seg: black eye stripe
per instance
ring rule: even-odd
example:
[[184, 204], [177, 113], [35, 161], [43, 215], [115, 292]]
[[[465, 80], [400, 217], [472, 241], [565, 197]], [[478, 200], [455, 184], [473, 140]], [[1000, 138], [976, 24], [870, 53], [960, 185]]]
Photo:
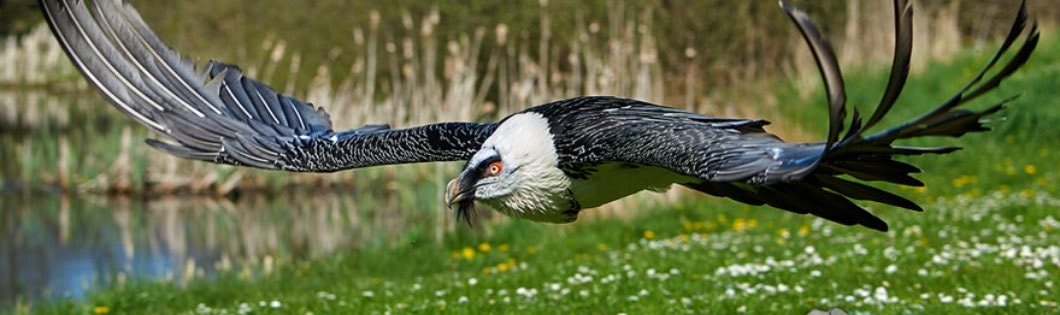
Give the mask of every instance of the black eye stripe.
[[481, 174], [485, 175], [488, 174], [489, 169], [489, 165], [493, 163], [493, 162], [497, 162], [501, 161], [500, 157], [498, 156], [492, 156], [488, 158], [479, 163], [476, 167], [476, 171]]

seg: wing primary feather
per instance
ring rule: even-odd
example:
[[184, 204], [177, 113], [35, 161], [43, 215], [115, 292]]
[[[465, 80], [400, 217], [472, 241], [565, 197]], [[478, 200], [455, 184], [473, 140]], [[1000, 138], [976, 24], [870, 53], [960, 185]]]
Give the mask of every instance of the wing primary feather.
[[[286, 97], [281, 96], [277, 98], [279, 102], [285, 110], [285, 112], [289, 112], [288, 116], [293, 116], [299, 125], [295, 126], [291, 126], [303, 130], [309, 130], [301, 114], [296, 107], [292, 104], [290, 99]], [[288, 117], [288, 121], [291, 121], [290, 117]]]
[[796, 25], [810, 48], [823, 79], [828, 97], [829, 107], [829, 129], [825, 149], [826, 153], [838, 139], [845, 123], [846, 113], [845, 107], [846, 103], [845, 89], [841, 71], [833, 50], [830, 44], [822, 35], [817, 27], [804, 12], [788, 5], [784, 0], [778, 1], [781, 7]]
[[271, 119], [271, 124], [279, 124], [280, 121], [259, 89], [257, 84], [253, 80], [249, 80], [245, 77], [241, 81], [243, 89], [248, 91], [249, 97], [250, 99], [260, 113], [268, 114], [262, 119]]
[[211, 82], [218, 82], [216, 88], [217, 92], [225, 103], [235, 105], [238, 110], [233, 110], [232, 112], [238, 119], [245, 120], [254, 119], [254, 116], [248, 109], [241, 98], [236, 96], [235, 92], [229, 87], [229, 79], [227, 70], [225, 70], [218, 75], [211, 78]]
[[167, 87], [180, 89], [172, 92], [190, 94], [192, 99], [183, 100], [192, 108], [198, 108], [189, 104], [192, 102], [197, 102], [217, 114], [222, 114], [221, 110], [210, 101], [203, 91], [190, 82], [196, 76], [192, 72], [193, 67], [189, 61], [181, 58], [178, 53], [169, 49], [146, 25], [139, 13], [128, 4], [120, 4], [115, 1], [94, 1], [97, 5], [104, 4], [113, 5], [113, 9], [128, 23], [133, 34], [139, 37], [147, 51], [154, 59], [165, 75], [173, 79]]
[[875, 111], [861, 129], [868, 129], [880, 121], [891, 109], [899, 96], [909, 75], [913, 41], [912, 19], [913, 11], [912, 5], [905, 0], [894, 0], [895, 13], [895, 48], [890, 77], [880, 102]]
[[815, 176], [815, 179], [819, 181], [822, 185], [842, 195], [861, 200], [868, 200], [904, 208], [916, 211], [923, 211], [923, 208], [911, 201], [903, 197], [874, 187], [832, 176]]

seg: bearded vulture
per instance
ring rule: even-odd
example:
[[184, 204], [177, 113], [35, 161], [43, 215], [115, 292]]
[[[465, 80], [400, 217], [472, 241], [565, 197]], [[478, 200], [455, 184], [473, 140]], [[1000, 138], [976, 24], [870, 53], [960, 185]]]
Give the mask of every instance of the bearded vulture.
[[[894, 0], [895, 50], [889, 81], [878, 106], [866, 119], [856, 109], [847, 124], [845, 90], [842, 75], [832, 48], [806, 14], [780, 1], [780, 6], [799, 29], [814, 56], [826, 89], [829, 109], [827, 138], [822, 142], [789, 143], [764, 130], [765, 120], [716, 118], [631, 99], [603, 96], [574, 97], [528, 108], [494, 123], [448, 122], [395, 130], [386, 125], [368, 125], [354, 130], [334, 131], [324, 110], [280, 93], [246, 76], [235, 66], [213, 61], [198, 67], [157, 38], [134, 8], [120, 0], [97, 0], [88, 5], [79, 0], [41, 0], [41, 7], [52, 31], [77, 69], [112, 105], [169, 141], [145, 140], [150, 146], [179, 157], [210, 162], [296, 172], [330, 172], [386, 164], [466, 160], [462, 173], [447, 186], [447, 204], [457, 207], [457, 216], [468, 217], [476, 200], [510, 216], [545, 222], [562, 223], [575, 221], [581, 210], [595, 207], [645, 189], [664, 189], [674, 184], [753, 205], [766, 205], [802, 214], [810, 214], [845, 225], [860, 225], [885, 232], [887, 224], [851, 200], [865, 200], [921, 211], [915, 202], [861, 182], [878, 181], [911, 186], [924, 185], [909, 175], [920, 169], [894, 158], [898, 156], [950, 153], [957, 147], [911, 147], [894, 145], [897, 140], [928, 136], [958, 136], [988, 130], [983, 117], [1003, 109], [1007, 100], [978, 111], [959, 107], [988, 92], [1026, 63], [1040, 37], [1023, 4], [998, 52], [965, 87], [933, 109], [902, 124], [873, 133], [868, 132], [891, 110], [907, 79], [912, 46], [912, 6], [905, 0]], [[1004, 63], [1000, 61], [1021, 36], [1024, 40]]]

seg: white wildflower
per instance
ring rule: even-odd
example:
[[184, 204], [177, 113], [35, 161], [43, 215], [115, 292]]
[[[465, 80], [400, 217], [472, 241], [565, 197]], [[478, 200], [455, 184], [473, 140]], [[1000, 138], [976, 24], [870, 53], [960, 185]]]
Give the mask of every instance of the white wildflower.
[[240, 303], [237, 310], [237, 314], [242, 315], [248, 314], [252, 312], [253, 310], [249, 303]]

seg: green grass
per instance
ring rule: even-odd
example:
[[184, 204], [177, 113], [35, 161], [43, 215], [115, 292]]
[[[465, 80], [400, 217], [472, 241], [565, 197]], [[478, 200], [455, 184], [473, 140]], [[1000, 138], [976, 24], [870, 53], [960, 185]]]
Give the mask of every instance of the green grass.
[[[492, 233], [477, 233], [462, 227], [440, 244], [413, 230], [397, 241], [337, 253], [306, 262], [282, 262], [268, 271], [261, 267], [236, 268], [213, 279], [183, 283], [129, 280], [90, 292], [84, 300], [40, 302], [28, 308], [46, 314], [92, 313], [313, 314], [440, 312], [463, 314], [494, 313], [804, 313], [813, 308], [882, 313], [1057, 313], [1060, 252], [1057, 147], [1060, 142], [1059, 115], [1056, 106], [1060, 52], [1055, 40], [1045, 40], [1030, 64], [977, 106], [1015, 94], [1022, 94], [991, 133], [970, 135], [959, 142], [968, 149], [943, 157], [919, 157], [909, 160], [929, 171], [919, 177], [927, 183], [926, 189], [893, 189], [923, 203], [925, 213], [869, 205], [893, 227], [887, 234], [833, 223], [763, 207], [750, 207], [700, 195], [661, 209], [642, 209], [630, 219], [601, 219], [560, 226], [513, 220], [483, 227]], [[912, 78], [894, 115], [908, 118], [945, 98], [975, 71], [983, 52], [974, 52]], [[879, 78], [851, 78], [849, 85], [883, 86]], [[869, 104], [879, 96], [851, 93], [854, 103]], [[821, 104], [790, 104], [791, 108], [820, 110]], [[920, 144], [953, 145], [952, 139], [932, 139]]]

